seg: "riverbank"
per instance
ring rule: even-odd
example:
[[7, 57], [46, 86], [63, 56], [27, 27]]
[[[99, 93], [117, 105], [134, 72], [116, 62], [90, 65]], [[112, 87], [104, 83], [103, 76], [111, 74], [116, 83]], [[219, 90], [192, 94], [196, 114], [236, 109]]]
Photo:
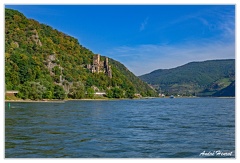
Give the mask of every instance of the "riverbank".
[[[62, 103], [69, 101], [105, 101], [120, 100], [126, 100], [129, 98], [122, 98], [118, 99], [114, 98], [97, 98], [93, 99], [69, 99], [59, 100], [53, 99], [55, 100], [51, 99], [35, 100], [31, 100], [29, 99], [25, 100], [21, 99], [13, 100], [5, 100], [5, 102], [24, 102], [35, 103], [33, 102], [37, 103], [42, 102]], [[136, 99], [142, 99], [140, 98], [133, 98]], [[144, 97], [143, 99], [145, 99]]]
[[67, 100], [25, 100], [21, 99], [19, 100], [5, 100], [5, 102], [23, 102], [30, 103], [39, 102], [37, 103], [42, 102], [50, 102], [57, 103], [55, 102], [59, 103], [63, 103]]
[[[35, 103], [33, 102], [37, 103], [41, 102], [56, 103], [63, 103], [69, 101], [105, 101], [122, 100], [132, 100], [147, 99], [145, 100], [149, 99], [158, 98], [163, 98], [167, 99], [171, 97], [165, 96], [167, 97], [149, 97], [135, 98], [131, 99], [127, 98], [118, 98], [120, 99], [114, 98], [102, 98], [86, 99], [66, 99], [62, 100], [52, 99], [34, 100], [27, 99], [27, 100], [20, 99], [10, 100], [5, 100], [5, 102], [18, 102]], [[189, 96], [181, 96], [179, 97], [173, 97], [176, 98], [236, 98], [234, 97], [205, 97]]]

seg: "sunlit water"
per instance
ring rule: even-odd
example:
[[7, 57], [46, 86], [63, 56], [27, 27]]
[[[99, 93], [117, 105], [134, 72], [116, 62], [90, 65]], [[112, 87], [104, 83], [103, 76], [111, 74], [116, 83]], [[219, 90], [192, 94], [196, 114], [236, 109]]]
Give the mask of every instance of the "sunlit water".
[[203, 98], [189, 98], [161, 99], [130, 100], [94, 101], [68, 101], [64, 103], [11, 103], [10, 109], [7, 102], [5, 104], [5, 158], [13, 158], [17, 157], [26, 158], [64, 157], [77, 158], [148, 158], [197, 157], [201, 158], [216, 157], [224, 158], [229, 157], [235, 157], [235, 99]]

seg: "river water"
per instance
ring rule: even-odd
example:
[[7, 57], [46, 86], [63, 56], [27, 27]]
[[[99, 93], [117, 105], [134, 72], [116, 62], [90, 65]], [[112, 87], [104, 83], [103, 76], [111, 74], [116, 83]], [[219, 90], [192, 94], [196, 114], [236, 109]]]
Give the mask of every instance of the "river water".
[[90, 101], [67, 101], [63, 103], [46, 102], [32, 103], [11, 103], [10, 107], [5, 102], [5, 157], [9, 158], [116, 158], [201, 158], [218, 157], [222, 158], [231, 157], [235, 158], [235, 98], [177, 98], [173, 99], [165, 98], [157, 98], [156, 99], [128, 100]]

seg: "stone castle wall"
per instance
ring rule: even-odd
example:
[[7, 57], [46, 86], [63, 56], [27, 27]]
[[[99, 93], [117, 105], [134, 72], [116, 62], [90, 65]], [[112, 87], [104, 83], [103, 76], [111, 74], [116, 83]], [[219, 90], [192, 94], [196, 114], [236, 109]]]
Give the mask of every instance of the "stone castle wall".
[[87, 65], [87, 68], [93, 73], [105, 73], [108, 77], [112, 78], [112, 72], [111, 67], [108, 62], [108, 58], [105, 58], [105, 61], [101, 61], [100, 59], [100, 55], [98, 54], [94, 56], [93, 57], [93, 61], [92, 65]]

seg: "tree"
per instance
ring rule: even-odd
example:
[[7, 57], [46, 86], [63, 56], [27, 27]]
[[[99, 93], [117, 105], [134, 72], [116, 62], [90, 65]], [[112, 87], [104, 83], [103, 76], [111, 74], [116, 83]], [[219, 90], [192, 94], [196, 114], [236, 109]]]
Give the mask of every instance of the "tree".
[[92, 99], [94, 96], [94, 89], [92, 88], [87, 88], [87, 93], [86, 97], [87, 97]]
[[20, 98], [26, 99], [37, 100], [41, 100], [43, 97], [43, 93], [45, 92], [46, 88], [38, 82], [34, 82], [30, 81], [32, 82], [25, 82], [20, 89], [20, 92], [22, 92], [18, 95], [22, 97]]
[[75, 99], [81, 99], [85, 97], [85, 88], [83, 84], [79, 82], [75, 82], [77, 83], [74, 83], [69, 92], [70, 97], [74, 98]]
[[54, 98], [53, 97], [53, 92], [49, 90], [50, 91], [46, 91], [43, 95], [43, 98], [50, 99]]
[[110, 89], [109, 88], [106, 92], [106, 96], [109, 98], [113, 98], [113, 91]]
[[54, 94], [53, 98], [56, 99], [61, 99], [61, 100], [65, 98], [66, 94], [65, 96], [65, 92], [61, 86], [57, 85], [55, 85], [54, 88]]
[[61, 69], [57, 66], [53, 67], [53, 70], [51, 70], [55, 73], [54, 74], [59, 76], [60, 74], [61, 76]]
[[134, 98], [134, 96], [135, 92], [133, 87], [129, 87], [126, 92], [126, 97], [129, 98]]
[[94, 81], [92, 77], [92, 76], [89, 75], [86, 82], [86, 86], [89, 87], [93, 86], [94, 85]]
[[124, 93], [123, 90], [117, 87], [115, 87], [112, 89], [113, 93], [113, 98], [123, 98], [124, 97]]

